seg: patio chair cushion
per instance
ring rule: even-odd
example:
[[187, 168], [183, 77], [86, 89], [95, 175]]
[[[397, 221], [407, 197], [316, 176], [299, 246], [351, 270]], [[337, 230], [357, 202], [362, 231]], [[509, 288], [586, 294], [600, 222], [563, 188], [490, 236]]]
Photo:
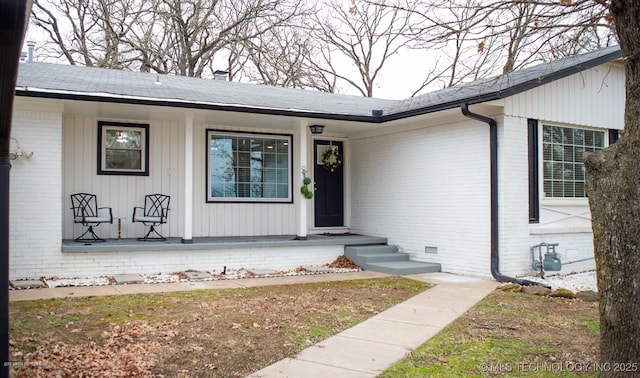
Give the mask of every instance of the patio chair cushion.
[[160, 223], [161, 221], [161, 217], [157, 216], [135, 216], [137, 217], [133, 220], [136, 222], [153, 222]]
[[84, 221], [88, 223], [102, 223], [111, 222], [111, 220], [110, 218], [102, 217], [84, 217]]

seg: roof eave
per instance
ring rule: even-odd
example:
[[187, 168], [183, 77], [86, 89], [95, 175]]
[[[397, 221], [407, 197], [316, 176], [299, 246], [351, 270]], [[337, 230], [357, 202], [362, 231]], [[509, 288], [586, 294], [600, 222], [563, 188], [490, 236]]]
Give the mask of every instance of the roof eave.
[[440, 103], [431, 106], [413, 109], [395, 113], [380, 117], [379, 123], [387, 122], [431, 113], [460, 107], [463, 104], [471, 105], [503, 99], [538, 87], [600, 65], [614, 61], [622, 57], [622, 51], [618, 50], [593, 59], [563, 68], [548, 75], [531, 79], [522, 83], [507, 87], [502, 90], [484, 93], [452, 101]]
[[97, 102], [104, 102], [126, 104], [159, 106], [179, 108], [222, 111], [309, 118], [379, 124], [456, 108], [463, 104], [471, 105], [503, 99], [566, 77], [597, 66], [619, 59], [622, 55], [620, 49], [555, 71], [548, 75], [537, 77], [496, 91], [488, 92], [444, 102], [440, 102], [433, 105], [415, 108], [379, 116], [310, 111], [295, 109], [273, 108], [236, 104], [203, 103], [175, 100], [116, 96], [108, 93], [92, 94], [77, 92], [67, 92], [51, 90], [40, 90], [36, 88], [16, 88], [16, 96]]
[[109, 94], [101, 95], [96, 95], [77, 93], [68, 93], [56, 91], [42, 91], [31, 89], [16, 88], [15, 92], [16, 96], [36, 98], [98, 102], [106, 102], [110, 103], [155, 106], [191, 109], [234, 112], [309, 118], [344, 121], [371, 123], [380, 123], [380, 117], [345, 114], [339, 114], [300, 110], [272, 108], [224, 104], [199, 103], [184, 101], [172, 101], [156, 99], [127, 97], [117, 97]]

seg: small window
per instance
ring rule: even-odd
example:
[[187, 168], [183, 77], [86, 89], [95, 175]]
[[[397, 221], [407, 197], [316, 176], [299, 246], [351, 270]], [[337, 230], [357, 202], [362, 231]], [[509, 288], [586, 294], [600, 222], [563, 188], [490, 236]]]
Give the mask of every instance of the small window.
[[543, 154], [544, 196], [560, 198], [582, 198], [586, 197], [584, 185], [586, 180], [583, 156], [584, 152], [593, 152], [604, 148], [605, 138], [605, 132], [594, 130], [543, 125]]
[[148, 166], [149, 125], [98, 121], [98, 174], [127, 175], [135, 175], [148, 176], [149, 173]]
[[235, 133], [207, 130], [207, 202], [292, 202], [292, 175], [291, 170], [292, 160], [292, 135]]

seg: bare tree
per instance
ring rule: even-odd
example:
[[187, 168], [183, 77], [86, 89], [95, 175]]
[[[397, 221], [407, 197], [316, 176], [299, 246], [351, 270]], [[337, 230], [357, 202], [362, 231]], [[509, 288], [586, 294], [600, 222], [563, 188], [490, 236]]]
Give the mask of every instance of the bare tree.
[[[317, 17], [315, 24], [317, 38], [325, 44], [317, 59], [324, 59], [321, 63], [315, 62], [316, 66], [323, 71], [325, 75], [334, 75], [336, 79], [357, 90], [364, 96], [373, 97], [376, 80], [379, 76], [380, 72], [391, 57], [410, 42], [408, 31], [411, 27], [410, 14], [402, 11], [398, 8], [384, 6], [364, 1], [354, 0], [350, 5], [344, 6], [335, 0], [326, 4], [326, 11]], [[345, 65], [354, 68], [353, 72], [344, 69]]]
[[608, 20], [605, 9], [592, 2], [586, 1], [558, 0], [515, 0], [497, 1], [482, 4], [495, 25], [491, 28], [502, 38], [506, 53], [503, 72], [507, 73], [537, 60], [552, 59], [569, 56], [607, 46], [614, 42], [614, 32]]
[[98, 62], [110, 60], [104, 58], [111, 54], [112, 45], [106, 46], [104, 40], [112, 41], [113, 37], [104, 35], [110, 31], [103, 29], [104, 34], [100, 30], [100, 7], [90, 1], [83, 1], [61, 0], [52, 4], [41, 0], [35, 0], [31, 18], [35, 25], [45, 31], [49, 37], [48, 46], [50, 50], [55, 50], [54, 46], [58, 47], [57, 51], [60, 57], [64, 57], [69, 64], [83, 64], [89, 66], [101, 66]]
[[486, 34], [494, 35], [494, 32], [486, 33], [491, 27], [485, 20], [486, 13], [484, 9], [476, 6], [472, 0], [465, 0], [464, 2], [446, 1], [427, 3], [414, 10], [420, 17], [419, 28], [413, 28], [415, 42], [410, 46], [415, 49], [420, 49], [438, 52], [431, 66], [425, 65], [424, 81], [414, 91], [414, 95], [427, 88], [440, 87], [440, 88], [453, 86], [465, 81], [474, 80], [487, 75], [493, 71], [497, 59], [498, 47], [495, 38], [487, 38]]
[[[316, 12], [314, 8], [301, 4], [295, 16], [290, 18], [287, 22], [272, 28], [267, 31], [249, 39], [240, 39], [229, 47], [229, 70], [234, 80], [244, 80], [266, 85], [300, 88], [308, 88], [332, 92], [335, 88], [335, 80], [329, 81], [331, 77], [324, 74], [314, 62], [314, 57], [318, 55], [321, 48], [312, 34], [308, 25], [313, 23], [311, 16]], [[237, 32], [246, 34], [242, 29]]]
[[300, 28], [287, 27], [275, 29], [268, 33], [263, 34], [260, 39], [247, 41], [244, 45], [248, 60], [252, 63], [247, 71], [247, 76], [250, 81], [268, 85], [298, 88], [312, 87], [314, 73], [309, 70], [308, 60], [314, 53], [313, 37]]
[[414, 95], [424, 90], [436, 87], [447, 87], [493, 74], [507, 73], [538, 61], [566, 56], [609, 45], [614, 42], [612, 30], [603, 9], [588, 1], [550, 0], [487, 0], [479, 2], [472, 0], [455, 0], [421, 1], [411, 9], [408, 5], [391, 4], [369, 0], [373, 4], [390, 7], [414, 14], [411, 29], [416, 42], [411, 44], [411, 48], [439, 51], [431, 65], [424, 65], [424, 81], [416, 88]]
[[86, 0], [82, 1], [64, 0], [53, 2], [38, 1], [33, 11], [34, 23], [48, 34], [53, 48], [71, 64], [80, 64], [123, 69], [136, 69], [199, 77], [212, 75], [211, 68], [215, 55], [232, 44], [251, 39], [285, 23], [297, 14], [298, 2], [291, 0], [154, 0], [150, 1], [136, 0]]

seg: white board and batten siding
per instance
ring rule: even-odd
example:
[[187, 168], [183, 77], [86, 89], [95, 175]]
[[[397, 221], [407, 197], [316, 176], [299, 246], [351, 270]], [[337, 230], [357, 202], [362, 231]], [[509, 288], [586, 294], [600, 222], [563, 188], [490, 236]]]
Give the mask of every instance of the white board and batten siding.
[[[150, 150], [149, 155], [149, 176], [97, 175], [97, 126], [98, 118], [66, 116], [64, 120], [64, 185], [65, 207], [70, 207], [69, 194], [77, 192], [96, 193], [99, 205], [112, 207], [114, 217], [122, 217], [122, 238], [141, 237], [145, 230], [142, 224], [131, 222], [133, 206], [143, 206], [145, 194], [160, 193], [171, 195], [171, 202], [168, 222], [160, 228], [163, 235], [173, 237], [182, 237], [184, 224], [183, 204], [184, 192], [184, 124], [175, 122], [149, 121]], [[224, 129], [224, 127], [207, 124], [194, 124], [193, 145], [193, 237], [296, 234], [295, 204], [290, 203], [206, 203], [206, 129]], [[71, 239], [82, 231], [82, 226], [73, 226], [71, 210], [64, 213], [64, 239]], [[100, 225], [100, 236], [107, 238], [117, 238], [117, 220], [114, 225]], [[112, 121], [140, 123], [140, 121], [108, 119]], [[240, 131], [236, 127], [228, 131]], [[283, 133], [277, 130], [269, 132]]]
[[[64, 213], [63, 211], [64, 239], [74, 239], [85, 229], [80, 225], [74, 225], [69, 194], [80, 192], [96, 194], [99, 207], [111, 207], [114, 218], [122, 218], [122, 238], [138, 237], [144, 235], [145, 227], [139, 223], [132, 223], [133, 206], [144, 206], [144, 196], [148, 194], [161, 193], [171, 196], [170, 208], [168, 221], [161, 229], [164, 236], [179, 236], [183, 226], [183, 218], [180, 212], [184, 190], [184, 127], [178, 123], [155, 121], [149, 122], [149, 176], [107, 175], [97, 175], [98, 148], [97, 144], [98, 120], [137, 123], [148, 123], [137, 121], [107, 119], [79, 116], [65, 116], [63, 122], [63, 189]], [[114, 238], [118, 237], [117, 220], [112, 224], [103, 224], [99, 226], [99, 235], [104, 238]]]
[[[206, 138], [207, 129], [220, 130], [232, 132], [253, 132], [281, 134], [293, 134], [294, 142], [294, 156], [296, 152], [296, 133], [289, 130], [261, 130], [245, 128], [231, 128], [223, 126], [207, 124], [194, 124], [194, 169], [193, 196], [194, 200], [193, 217], [193, 237], [206, 236], [242, 236], [283, 235], [296, 234], [296, 215], [294, 203], [207, 203], [206, 172], [207, 147]], [[295, 155], [292, 161], [293, 167], [297, 166], [296, 162], [299, 158]], [[296, 188], [292, 188], [294, 198], [297, 193]]]
[[624, 108], [625, 100], [624, 77], [624, 69], [622, 65], [615, 63], [599, 66], [516, 95], [504, 99], [505, 115], [536, 119], [561, 124], [589, 127], [612, 129], [622, 129], [624, 124]]

